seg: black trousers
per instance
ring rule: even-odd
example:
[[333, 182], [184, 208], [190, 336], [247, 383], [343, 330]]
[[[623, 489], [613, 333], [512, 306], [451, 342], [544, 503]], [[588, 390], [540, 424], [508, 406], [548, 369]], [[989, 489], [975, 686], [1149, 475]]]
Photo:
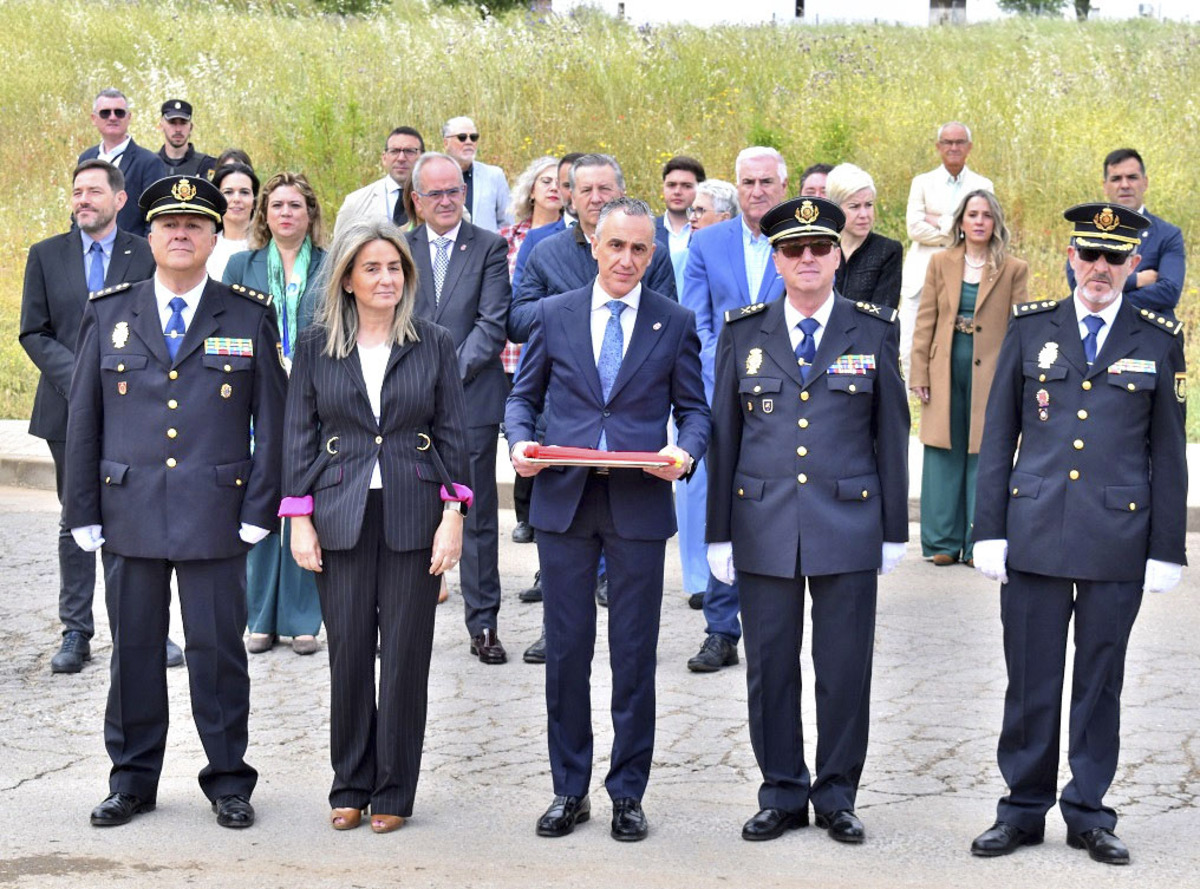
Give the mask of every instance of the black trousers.
[[[432, 547], [403, 553], [390, 550], [385, 543], [381, 491], [369, 492], [361, 535], [353, 550], [323, 550], [323, 571], [315, 576], [326, 628], [331, 678], [331, 755], [334, 777], [329, 799], [331, 807], [371, 808], [374, 813], [411, 816], [419, 773], [427, 712], [429, 672], [440, 578], [429, 574]], [[380, 647], [378, 705], [375, 696], [376, 639]]]
[[[60, 576], [59, 615], [64, 632], [79, 632], [89, 639], [94, 635], [93, 600], [96, 576], [96, 554], [84, 551], [76, 543], [60, 514], [58, 541], [58, 555]], [[54, 462], [57, 494], [61, 506], [64, 484], [66, 442], [62, 441], [47, 441]]]
[[498, 629], [498, 614], [501, 598], [501, 590], [498, 566], [498, 496], [496, 478], [496, 461], [499, 425], [469, 427], [468, 434], [471, 464], [471, 486], [475, 495], [475, 501], [465, 520], [460, 575], [466, 625], [471, 636], [479, 635], [485, 628]]
[[243, 760], [248, 743], [249, 681], [243, 635], [247, 615], [245, 555], [213, 560], [170, 561], [127, 557], [104, 551], [107, 608], [113, 640], [111, 679], [105, 722], [105, 743], [112, 762], [109, 791], [129, 793], [154, 802], [167, 739], [168, 707], [165, 642], [169, 625], [170, 577], [175, 572], [184, 630], [192, 713], [209, 764], [199, 773], [200, 786], [210, 801], [231, 793], [249, 797], [255, 786], [258, 773]]

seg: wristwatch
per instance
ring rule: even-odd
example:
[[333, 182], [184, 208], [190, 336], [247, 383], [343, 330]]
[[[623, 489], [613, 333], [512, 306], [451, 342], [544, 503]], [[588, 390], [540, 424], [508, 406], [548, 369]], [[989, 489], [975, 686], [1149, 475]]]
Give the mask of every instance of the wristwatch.
[[444, 511], [454, 511], [465, 517], [468, 512], [468, 508], [465, 502], [461, 501], [446, 501], [444, 504]]

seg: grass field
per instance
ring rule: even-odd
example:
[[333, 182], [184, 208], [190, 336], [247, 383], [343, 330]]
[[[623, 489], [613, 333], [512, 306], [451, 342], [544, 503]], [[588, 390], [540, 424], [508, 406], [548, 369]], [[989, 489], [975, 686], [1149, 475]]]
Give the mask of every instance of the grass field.
[[[430, 11], [426, 3], [397, 1], [376, 16], [360, 20], [319, 16], [306, 2], [116, 2], [0, 0], [0, 26], [11, 38], [0, 50], [0, 377], [0, 416], [27, 416], [37, 375], [16, 340], [25, 251], [30, 244], [66, 228], [70, 170], [79, 151], [98, 140], [87, 115], [100, 88], [118, 86], [134, 101], [133, 136], [143, 145], [158, 148], [157, 107], [166, 98], [185, 97], [197, 107], [195, 143], [212, 154], [232, 144], [248, 150], [261, 174], [289, 168], [307, 172], [331, 217], [347, 192], [379, 176], [382, 137], [394, 124], [416, 125], [435, 146], [440, 123], [455, 114], [471, 114], [483, 133], [480, 157], [516, 175], [533, 156], [598, 149], [614, 154], [626, 169], [631, 193], [659, 203], [659, 167], [673, 153], [694, 154], [714, 176], [730, 179], [737, 150], [766, 140], [781, 149], [794, 172], [815, 161], [853, 161], [872, 173], [879, 187], [880, 231], [903, 241], [903, 212], [911, 177], [936, 165], [932, 143], [937, 122], [956, 117], [971, 124], [976, 141], [970, 165], [993, 179], [1016, 234], [1014, 252], [1032, 264], [1032, 296], [1063, 296], [1064, 207], [1099, 196], [1102, 156], [1115, 146], [1136, 146], [1148, 162], [1150, 208], [1182, 227], [1189, 247], [1189, 272], [1179, 315], [1190, 324], [1200, 318], [1195, 238], [1200, 232], [1196, 185], [1200, 143], [1200, 27], [1139, 21], [1118, 23], [1015, 20], [971, 27], [752, 27], [636, 29], [595, 14], [548, 20], [522, 12], [485, 20], [472, 8]], [[1200, 441], [1200, 418], [1192, 412], [1190, 438]], [[1192, 337], [1190, 365], [1200, 358]]]

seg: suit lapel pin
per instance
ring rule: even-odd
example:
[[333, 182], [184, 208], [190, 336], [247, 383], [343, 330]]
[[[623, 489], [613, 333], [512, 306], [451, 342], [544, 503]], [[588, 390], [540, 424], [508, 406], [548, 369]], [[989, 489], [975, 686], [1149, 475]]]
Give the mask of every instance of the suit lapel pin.
[[662, 323], [660, 322], [655, 322], [652, 327], [653, 330], [656, 331], [660, 330], [662, 327]]
[[227, 399], [231, 397], [232, 393], [232, 388], [230, 384], [226, 383], [221, 386], [220, 390], [220, 394], [222, 398]]

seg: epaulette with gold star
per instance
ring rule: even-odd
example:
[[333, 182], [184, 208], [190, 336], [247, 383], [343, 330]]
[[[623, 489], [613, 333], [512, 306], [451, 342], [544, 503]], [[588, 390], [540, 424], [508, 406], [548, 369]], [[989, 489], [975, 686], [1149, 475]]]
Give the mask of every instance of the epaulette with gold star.
[[234, 284], [229, 287], [237, 294], [251, 301], [264, 306], [270, 306], [272, 303], [272, 295], [251, 289], [239, 284]]
[[1012, 311], [1014, 317], [1022, 317], [1054, 309], [1058, 306], [1058, 302], [1054, 300], [1039, 300], [1019, 304], [1013, 307]]
[[88, 296], [89, 300], [95, 300], [118, 293], [123, 292], [133, 286], [128, 282], [123, 282], [101, 290], [89, 292]]
[[863, 313], [894, 324], [898, 316], [897, 310], [889, 307], [880, 305], [865, 301], [855, 301], [855, 308]]
[[1183, 329], [1183, 322], [1177, 320], [1173, 320], [1153, 311], [1142, 308], [1138, 313], [1141, 318], [1149, 324], [1173, 335], [1179, 335]]
[[759, 302], [726, 311], [725, 316], [725, 322], [728, 323], [758, 314], [767, 308], [767, 304]]

